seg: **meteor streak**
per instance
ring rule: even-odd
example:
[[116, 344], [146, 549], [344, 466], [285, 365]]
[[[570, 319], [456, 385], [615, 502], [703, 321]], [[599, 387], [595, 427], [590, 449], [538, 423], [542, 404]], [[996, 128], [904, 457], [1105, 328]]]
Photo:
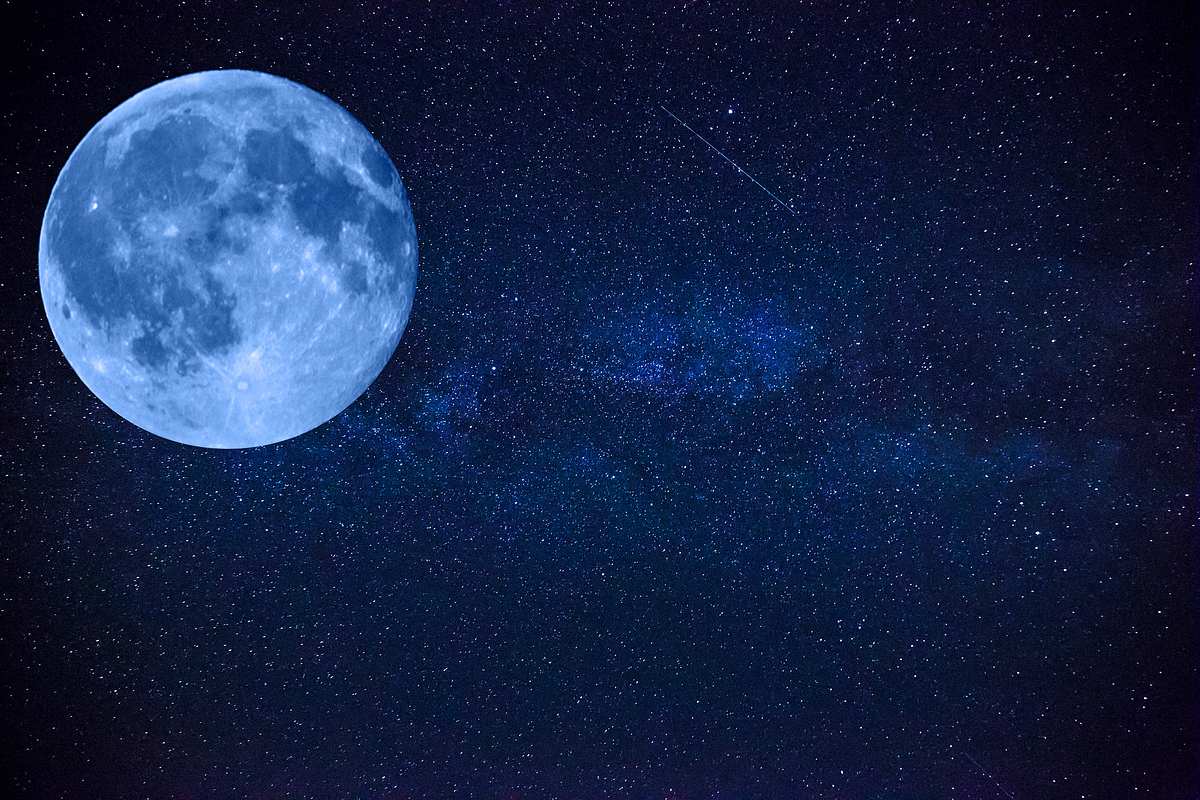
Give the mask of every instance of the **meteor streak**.
[[768, 195], [778, 204], [794, 216], [799, 216], [792, 208], [774, 193], [746, 171], [718, 148], [706, 139], [685, 122], [664, 106], [660, 105], [662, 110], [729, 163], [741, 174], [751, 181]]
[[964, 750], [960, 750], [967, 759], [1003, 793], [1007, 797], [1011, 800], [1015, 800], [1015, 796], [1007, 789], [989, 772], [973, 757], [969, 753]]

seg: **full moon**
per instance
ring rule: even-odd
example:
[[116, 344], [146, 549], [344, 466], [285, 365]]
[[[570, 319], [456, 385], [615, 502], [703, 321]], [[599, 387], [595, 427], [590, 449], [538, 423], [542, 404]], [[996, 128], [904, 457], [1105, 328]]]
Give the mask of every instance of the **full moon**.
[[409, 317], [417, 272], [416, 234], [404, 187], [388, 155], [366, 129], [335, 102], [297, 83], [258, 72], [224, 70], [187, 75], [158, 84], [122, 103], [93, 127], [72, 153], [55, 184], [44, 216], [39, 249], [40, 288], [51, 328], [71, 367], [105, 405], [139, 427], [173, 441], [211, 448], [243, 448], [278, 442], [304, 433], [337, 415], [365, 391], [390, 359]]

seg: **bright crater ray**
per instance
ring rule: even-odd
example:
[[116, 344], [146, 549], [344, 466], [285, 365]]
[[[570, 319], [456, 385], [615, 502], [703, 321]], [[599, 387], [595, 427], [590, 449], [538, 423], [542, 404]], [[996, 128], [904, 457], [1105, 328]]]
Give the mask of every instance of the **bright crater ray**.
[[126, 101], [101, 120], [75, 149], [55, 184], [43, 221], [39, 258], [41, 292], [53, 333], [72, 367], [103, 402], [127, 420], [159, 436], [187, 444], [219, 448], [248, 447], [286, 440], [324, 423], [349, 405], [371, 384], [390, 358], [409, 317], [417, 271], [416, 234], [405, 190], [387, 154], [363, 126], [331, 100], [291, 81], [252, 71], [219, 71], [194, 74], [160, 83]]

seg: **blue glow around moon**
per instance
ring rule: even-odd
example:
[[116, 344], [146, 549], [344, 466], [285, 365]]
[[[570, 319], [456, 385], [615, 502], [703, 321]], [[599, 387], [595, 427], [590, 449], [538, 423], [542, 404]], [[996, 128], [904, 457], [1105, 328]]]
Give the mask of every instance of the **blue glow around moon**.
[[46, 312], [58, 344], [85, 384], [111, 409], [147, 431], [178, 442], [213, 448], [252, 447], [295, 437], [333, 418], [363, 393], [388, 362], [408, 320], [417, 272], [417, 244], [410, 206], [394, 166], [378, 142], [339, 105], [303, 86], [267, 74], [232, 70], [192, 74], [155, 85], [118, 106], [84, 137], [61, 172], [44, 215], [39, 254], [40, 282]]

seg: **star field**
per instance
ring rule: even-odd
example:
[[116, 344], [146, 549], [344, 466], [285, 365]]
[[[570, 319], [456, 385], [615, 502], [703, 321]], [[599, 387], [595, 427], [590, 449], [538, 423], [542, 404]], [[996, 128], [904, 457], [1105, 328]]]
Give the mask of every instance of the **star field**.
[[[846, 10], [827, 4], [678, 4], [473, 8], [412, 5], [107, 4], [66, 10], [10, 3], [3, 8], [20, 67], [10, 73], [7, 256], [0, 278], [0, 516], [7, 534], [0, 560], [0, 705], [5, 717], [5, 797], [580, 798], [1188, 798], [1198, 790], [1195, 598], [1196, 432], [1194, 26], [1182, 7], [1029, 4], [949, 9], [935, 2]], [[240, 451], [199, 450], [157, 438], [119, 419], [82, 386], [54, 342], [37, 293], [37, 238], [46, 199], [65, 159], [94, 122], [134, 92], [174, 75], [217, 67], [263, 70], [312, 86], [357, 116], [392, 156], [411, 200], [422, 259], [411, 319], [389, 367], [355, 405], [321, 428], [279, 445]], [[662, 110], [666, 107], [746, 171], [743, 175]]]

